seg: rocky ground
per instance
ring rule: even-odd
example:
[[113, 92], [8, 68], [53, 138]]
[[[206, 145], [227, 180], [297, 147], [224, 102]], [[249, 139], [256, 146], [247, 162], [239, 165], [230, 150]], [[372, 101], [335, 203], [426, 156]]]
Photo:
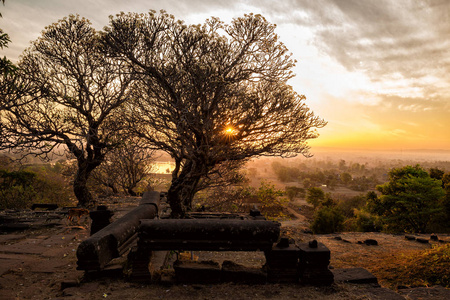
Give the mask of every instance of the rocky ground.
[[[395, 291], [368, 284], [357, 284], [338, 282], [330, 287], [321, 287], [301, 286], [297, 284], [267, 284], [263, 285], [225, 284], [206, 285], [196, 284], [192, 285], [172, 284], [143, 285], [129, 282], [117, 276], [117, 272], [112, 276], [86, 280], [82, 271], [76, 271], [76, 250], [80, 242], [89, 236], [88, 220], [82, 218], [80, 225], [70, 223], [65, 217], [64, 213], [52, 212], [37, 212], [16, 212], [22, 217], [21, 221], [24, 226], [22, 231], [7, 232], [6, 227], [0, 235], [0, 299], [158, 299], [252, 299], [256, 298], [271, 299], [450, 299], [450, 291], [441, 287], [406, 289]], [[307, 223], [302, 216], [290, 221], [283, 222], [283, 233], [298, 242], [303, 242], [315, 239], [325, 244], [331, 251], [331, 265], [334, 269], [362, 267], [376, 275], [376, 265], [381, 257], [408, 250], [426, 249], [431, 247], [430, 243], [423, 244], [405, 239], [404, 235], [394, 235], [378, 233], [346, 233], [323, 235], [313, 235], [306, 232]], [[230, 260], [247, 266], [258, 267], [264, 264], [264, 254], [256, 252], [195, 252], [199, 260], [213, 260], [219, 262]], [[138, 200], [120, 199], [110, 206], [115, 212], [115, 218], [120, 217], [131, 207], [135, 206]], [[363, 242], [369, 239], [377, 240], [378, 246], [367, 245]], [[446, 235], [439, 238], [449, 241], [450, 236]], [[430, 236], [423, 235], [427, 240]]]

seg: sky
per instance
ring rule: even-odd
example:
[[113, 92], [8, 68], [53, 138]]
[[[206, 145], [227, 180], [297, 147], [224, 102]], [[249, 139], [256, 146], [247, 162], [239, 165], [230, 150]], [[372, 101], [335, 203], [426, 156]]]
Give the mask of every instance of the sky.
[[45, 27], [70, 14], [78, 14], [90, 20], [96, 29], [100, 30], [109, 23], [108, 16], [124, 11], [144, 13], [151, 9], [158, 11], [162, 9], [189, 24], [198, 24], [213, 16], [228, 23], [234, 18], [249, 13], [262, 14], [268, 21], [277, 25], [277, 33], [297, 61], [294, 71], [296, 77], [289, 82], [298, 93], [306, 96], [306, 102], [314, 113], [327, 121], [327, 126], [318, 130], [320, 137], [309, 142], [312, 148], [363, 150], [450, 150], [450, 0], [414, 0], [277, 0], [217, 0], [135, 0], [131, 1], [113, 0], [6, 0], [4, 6], [0, 6], [0, 26], [10, 37], [12, 43], [0, 52], [14, 62], [18, 61], [20, 55], [41, 33]]

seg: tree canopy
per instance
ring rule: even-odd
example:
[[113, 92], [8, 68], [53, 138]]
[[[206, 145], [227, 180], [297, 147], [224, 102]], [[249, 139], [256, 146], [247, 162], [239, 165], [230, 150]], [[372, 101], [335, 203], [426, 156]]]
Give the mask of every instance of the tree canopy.
[[294, 76], [292, 69], [295, 63], [284, 44], [278, 41], [274, 25], [266, 21], [262, 16], [250, 14], [233, 20], [228, 26], [215, 17], [200, 25], [186, 25], [163, 11], [158, 14], [151, 10], [148, 14], [123, 13], [111, 18], [109, 26], [105, 27], [102, 39], [105, 51], [109, 56], [126, 63], [129, 71], [137, 75], [136, 93], [127, 106], [125, 117], [133, 134], [145, 139], [153, 148], [167, 152], [175, 161], [176, 167], [172, 175], [172, 183], [168, 192], [168, 197], [174, 216], [182, 216], [190, 206], [194, 195], [204, 180], [217, 173], [218, 166], [244, 160], [257, 156], [265, 155], [289, 157], [298, 154], [309, 155], [306, 140], [318, 137], [314, 129], [323, 127], [326, 123], [311, 112], [304, 102], [305, 97], [296, 93], [286, 82]]
[[72, 15], [46, 27], [39, 39], [34, 42], [30, 48], [25, 51], [19, 63], [15, 76], [6, 77], [11, 81], [8, 85], [11, 89], [2, 100], [2, 134], [1, 147], [43, 156], [54, 152], [63, 146], [77, 161], [78, 170], [74, 182], [74, 191], [80, 205], [89, 205], [92, 201], [92, 197], [86, 186], [86, 182], [91, 172], [102, 162], [107, 151], [115, 146], [123, 126], [118, 117], [117, 110], [130, 98], [132, 79], [132, 75], [123, 71], [120, 61], [107, 58], [100, 50], [98, 34], [86, 19]]
[[384, 223], [389, 227], [388, 229], [396, 231], [419, 232], [426, 232], [428, 226], [443, 210], [441, 202], [445, 194], [444, 190], [441, 186], [441, 181], [431, 178], [429, 174], [418, 165], [392, 169], [389, 173], [389, 181], [385, 184], [377, 186], [377, 190], [381, 193], [381, 196], [369, 199], [368, 207], [371, 212], [381, 217]]

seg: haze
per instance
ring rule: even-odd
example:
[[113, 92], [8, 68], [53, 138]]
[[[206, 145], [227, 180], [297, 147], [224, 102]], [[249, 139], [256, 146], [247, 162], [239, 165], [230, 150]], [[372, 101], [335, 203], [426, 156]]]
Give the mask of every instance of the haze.
[[316, 1], [300, 0], [278, 1], [263, 0], [237, 1], [188, 1], [166, 0], [145, 1], [91, 0], [68, 1], [48, 0], [6, 0], [5, 5], [0, 7], [3, 17], [0, 21], [0, 27], [10, 36], [12, 43], [1, 52], [15, 63], [24, 49], [39, 36], [44, 27], [70, 14], [78, 14], [90, 20], [98, 30], [108, 24], [108, 16], [123, 11], [141, 12], [164, 9], [187, 23], [203, 23], [205, 19], [215, 15], [226, 22], [250, 12], [262, 14], [269, 21], [278, 25], [277, 33], [298, 62], [294, 71], [298, 75], [290, 82], [297, 92], [306, 96], [308, 105], [315, 113], [329, 122], [327, 126], [319, 131], [321, 137], [309, 142], [313, 149], [324, 148], [362, 150], [380, 150], [407, 151], [412, 149], [437, 150], [450, 150], [449, 116], [450, 108], [450, 1], [414, 1], [324, 0]]

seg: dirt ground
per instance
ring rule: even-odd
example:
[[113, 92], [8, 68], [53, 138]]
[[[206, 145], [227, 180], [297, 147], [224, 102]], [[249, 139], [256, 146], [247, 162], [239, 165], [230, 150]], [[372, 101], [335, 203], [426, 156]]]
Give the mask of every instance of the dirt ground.
[[[270, 284], [260, 285], [228, 284], [203, 285], [199, 284], [189, 285], [178, 284], [162, 285], [145, 285], [128, 282], [120, 278], [99, 278], [88, 281], [83, 279], [83, 272], [76, 270], [76, 250], [80, 242], [89, 236], [87, 220], [81, 222], [82, 227], [71, 224], [62, 218], [50, 225], [18, 232], [0, 234], [0, 300], [19, 299], [178, 299], [250, 299], [258, 298], [267, 299], [449, 299], [448, 289], [422, 291], [425, 295], [414, 297], [413, 295], [405, 296], [370, 286], [338, 283], [330, 287], [321, 287], [301, 286], [297, 284]], [[303, 232], [307, 227], [304, 219], [287, 221], [282, 224], [283, 233], [298, 242], [305, 242], [315, 239], [325, 244], [331, 250], [331, 264], [332, 268], [362, 267], [372, 271], [377, 268], [372, 268], [382, 256], [409, 250], [429, 249], [431, 245], [406, 240], [403, 235], [394, 235], [379, 233], [346, 233], [323, 235], [314, 235]], [[265, 260], [263, 253], [253, 252], [202, 252], [194, 254], [199, 256], [199, 260], [214, 260], [220, 263], [224, 260], [230, 260], [243, 265], [257, 267], [263, 265]], [[117, 217], [127, 211], [127, 204], [119, 202], [113, 206]], [[369, 246], [357, 243], [368, 239], [376, 239], [379, 246]], [[440, 237], [440, 239], [450, 240], [450, 235]]]

